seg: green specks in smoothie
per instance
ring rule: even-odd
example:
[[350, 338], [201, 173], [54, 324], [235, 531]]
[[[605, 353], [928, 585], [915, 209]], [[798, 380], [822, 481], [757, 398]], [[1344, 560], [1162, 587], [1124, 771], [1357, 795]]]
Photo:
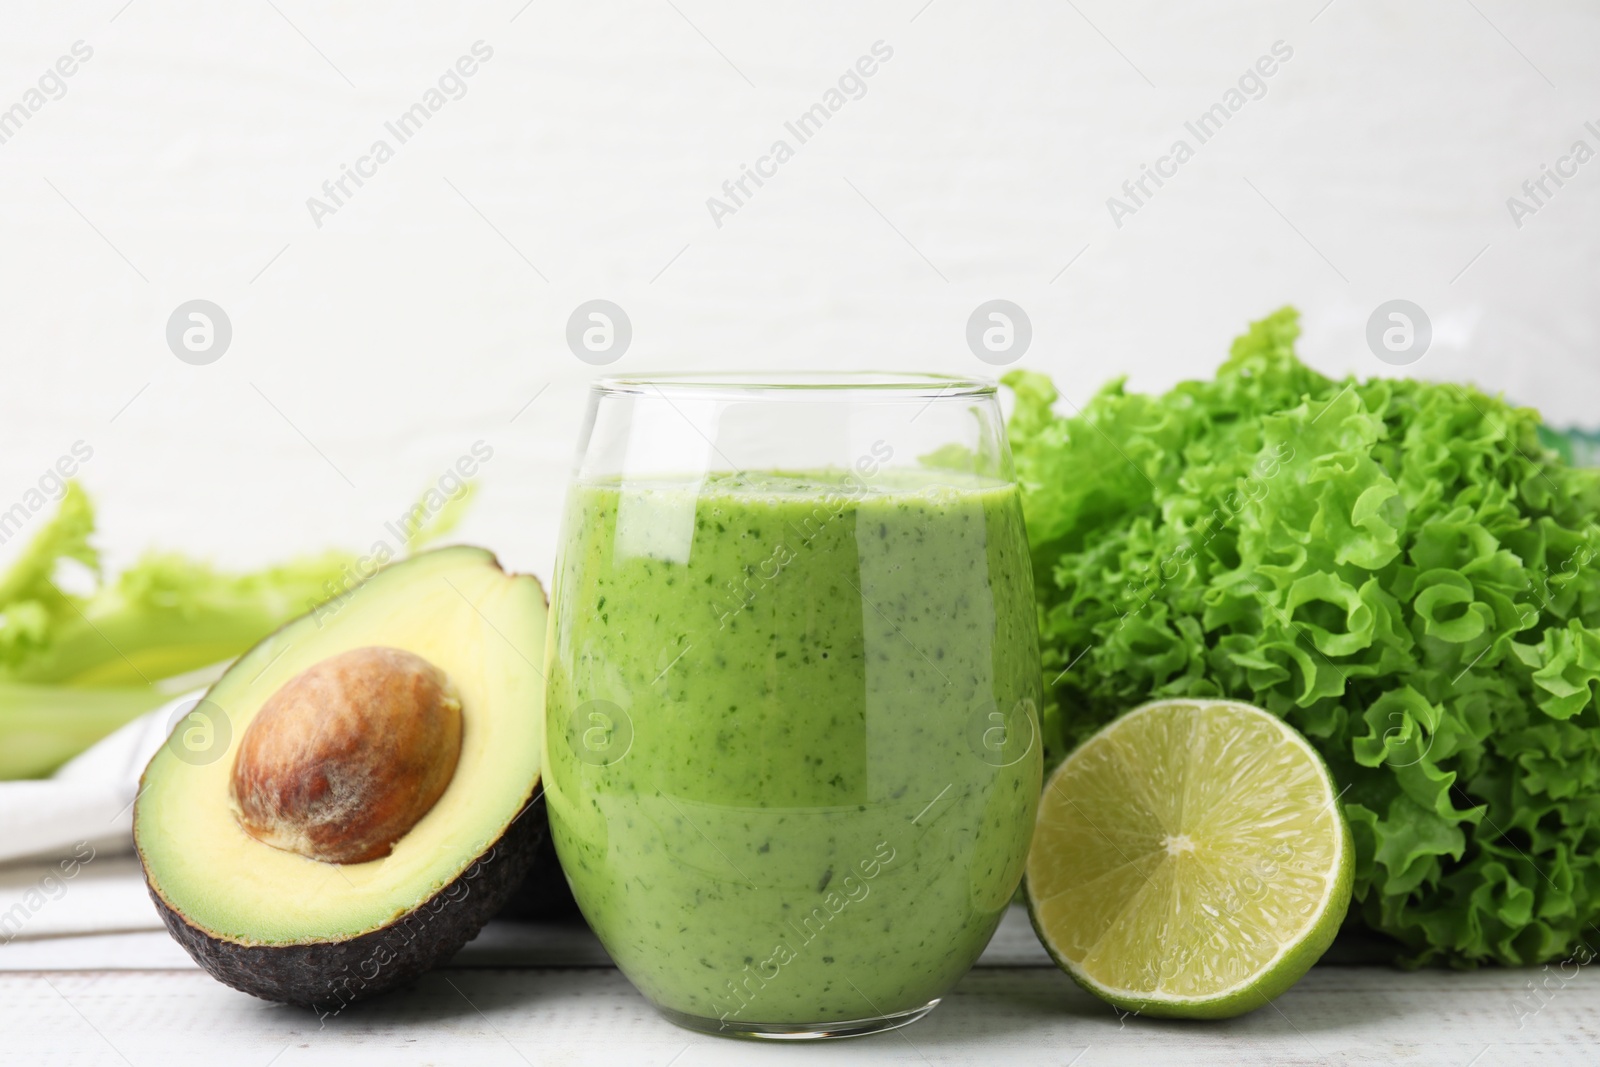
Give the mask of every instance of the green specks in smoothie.
[[[798, 1023], [861, 1017], [863, 994], [884, 1012], [914, 1008], [945, 992], [986, 943], [1000, 914], [979, 902], [1010, 899], [1030, 833], [1040, 771], [1035, 759], [999, 769], [974, 758], [962, 740], [975, 702], [1037, 700], [1041, 674], [1032, 646], [1036, 618], [1018, 495], [1013, 487], [975, 484], [912, 489], [889, 478], [869, 479], [867, 490], [846, 494], [834, 472], [746, 473], [705, 479], [675, 558], [617, 555], [620, 497], [690, 490], [597, 484], [575, 486], [561, 571], [549, 685], [550, 722], [566, 722], [585, 700], [626, 698], [635, 733], [628, 757], [597, 772], [578, 763], [560, 736], [547, 745], [552, 829], [563, 863], [592, 925], [625, 973], [655, 1003], [699, 1017]], [[686, 514], [679, 501], [646, 501], [640, 514]], [[917, 823], [911, 820], [953, 780], [957, 785]]]

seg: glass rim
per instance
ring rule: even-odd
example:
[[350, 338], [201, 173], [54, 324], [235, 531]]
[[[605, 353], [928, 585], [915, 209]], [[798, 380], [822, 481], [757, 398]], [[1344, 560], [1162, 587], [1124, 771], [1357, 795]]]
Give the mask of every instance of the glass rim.
[[819, 371], [695, 372], [691, 371], [602, 376], [591, 384], [595, 392], [602, 395], [647, 396], [652, 394], [737, 399], [798, 399], [808, 396], [830, 399], [845, 399], [851, 394], [865, 394], [885, 399], [922, 400], [986, 397], [996, 395], [999, 383], [991, 379], [942, 373], [867, 371]]

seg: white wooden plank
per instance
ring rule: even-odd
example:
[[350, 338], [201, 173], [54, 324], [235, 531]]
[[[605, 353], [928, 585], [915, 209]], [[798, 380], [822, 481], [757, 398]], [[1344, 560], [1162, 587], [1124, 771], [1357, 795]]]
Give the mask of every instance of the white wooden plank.
[[1414, 1064], [1450, 1067], [1512, 1067], [1523, 1064], [1593, 1064], [1600, 1052], [1600, 986], [1586, 973], [1551, 995], [1540, 1013], [1518, 1019], [1527, 972], [1407, 973], [1381, 968], [1319, 967], [1274, 1006], [1225, 1023], [1193, 1023], [1121, 1018], [1051, 968], [976, 969], [929, 1018], [905, 1031], [833, 1044], [823, 1053], [693, 1035], [660, 1020], [613, 969], [445, 969], [424, 977], [415, 987], [321, 1022], [306, 1012], [260, 1002], [221, 986], [197, 971], [0, 974], [1, 1064], [124, 1064], [142, 1067], [230, 1064], [293, 1067], [312, 1064], [433, 1063], [509, 1064], [777, 1065], [826, 1054], [829, 1064], [954, 1064], [991, 1061], [1008, 1065], [1099, 1065]]
[[70, 937], [20, 938], [0, 947], [0, 972], [33, 971], [65, 972], [91, 970], [185, 970], [197, 967], [183, 948], [163, 930]]
[[163, 930], [162, 923], [149, 897], [139, 864], [132, 855], [96, 855], [91, 861], [68, 868], [55, 861], [0, 866], [0, 956], [4, 955], [5, 946], [16, 939], [138, 930]]
[[[37, 937], [35, 931], [76, 927], [76, 920], [40, 914], [38, 926], [0, 949], [0, 1064], [122, 1064], [180, 1067], [184, 1064], [449, 1063], [617, 1063], [674, 1065], [790, 1062], [803, 1051], [693, 1036], [660, 1020], [609, 964], [602, 949], [582, 924], [493, 923], [444, 970], [425, 977], [412, 989], [320, 1023], [310, 1014], [250, 999], [208, 979], [163, 932]], [[1193, 1024], [1119, 1017], [1050, 967], [1021, 908], [1013, 908], [974, 973], [926, 1020], [901, 1033], [830, 1045], [829, 1063], [965, 1063], [996, 1058], [1006, 1064], [1101, 1064], [1417, 1063], [1452, 1067], [1600, 1062], [1600, 986], [1587, 972], [1564, 984], [1555, 972], [1488, 970], [1471, 974], [1399, 971], [1373, 967], [1320, 966], [1274, 1006], [1225, 1024]], [[59, 906], [88, 906], [93, 893], [74, 890]], [[121, 887], [126, 894], [144, 892], [136, 880]], [[1542, 998], [1529, 990], [1536, 982], [1547, 983]]]

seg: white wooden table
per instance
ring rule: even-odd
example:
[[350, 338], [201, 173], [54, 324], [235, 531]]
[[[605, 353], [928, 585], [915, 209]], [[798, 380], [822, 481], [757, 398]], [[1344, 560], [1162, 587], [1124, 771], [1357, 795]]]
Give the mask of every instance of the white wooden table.
[[[807, 1046], [757, 1044], [690, 1034], [660, 1019], [628, 985], [583, 926], [495, 922], [448, 967], [425, 976], [413, 987], [319, 1023], [314, 1014], [253, 999], [211, 980], [154, 924], [131, 860], [106, 860], [16, 939], [0, 947], [0, 1064], [141, 1067], [296, 1067], [307, 1064], [636, 1065], [640, 1067], [821, 1063], [833, 1064], [1158, 1065], [1413, 1064], [1443, 1067], [1513, 1067], [1524, 1064], [1595, 1064], [1600, 1061], [1600, 981], [1585, 969], [1564, 985], [1552, 977], [1542, 1003], [1528, 988], [1545, 977], [1539, 971], [1403, 972], [1382, 967], [1321, 965], [1269, 1008], [1224, 1023], [1189, 1023], [1120, 1017], [1049, 965], [1021, 912], [1014, 909], [978, 966], [930, 1017], [900, 1032]], [[73, 936], [70, 932], [88, 909], [125, 932]], [[8, 884], [26, 884], [27, 874], [0, 875], [0, 905]]]

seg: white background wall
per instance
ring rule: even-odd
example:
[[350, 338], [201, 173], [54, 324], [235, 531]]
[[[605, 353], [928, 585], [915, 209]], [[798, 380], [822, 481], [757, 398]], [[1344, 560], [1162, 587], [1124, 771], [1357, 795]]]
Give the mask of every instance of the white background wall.
[[[1600, 4], [1575, 0], [1368, 0], [1172, 3], [1060, 0], [770, 4], [706, 0], [369, 5], [301, 0], [5, 2], [0, 9], [0, 110], [14, 104], [79, 39], [94, 55], [0, 150], [0, 509], [81, 438], [95, 450], [82, 476], [101, 505], [106, 547], [122, 562], [147, 546], [182, 548], [242, 567], [329, 543], [364, 549], [427, 483], [479, 438], [496, 449], [464, 536], [494, 546], [509, 563], [548, 575], [561, 491], [591, 369], [565, 349], [564, 322], [579, 301], [605, 296], [630, 312], [635, 342], [614, 369], [863, 367], [985, 372], [963, 341], [966, 317], [981, 300], [1008, 297], [1030, 312], [1036, 337], [1022, 364], [1050, 372], [1078, 403], [1116, 372], [1149, 389], [1212, 371], [1247, 320], [1291, 300], [1306, 312], [1305, 355], [1325, 371], [1384, 372], [1362, 340], [1367, 315], [1380, 301], [1405, 296], [1430, 311], [1436, 340], [1413, 373], [1469, 380], [1543, 406], [1553, 421], [1599, 424], [1600, 161], [1593, 161], [1518, 229], [1505, 200], [1600, 122]], [[715, 227], [704, 203], [880, 39], [895, 52], [867, 86], [737, 214]], [[338, 212], [315, 226], [305, 202], [480, 39], [494, 58]], [[1294, 56], [1147, 206], [1116, 228], [1105, 204], [1280, 39]], [[166, 348], [165, 321], [180, 301], [213, 299], [233, 320], [232, 348], [211, 366], [186, 366]]]

